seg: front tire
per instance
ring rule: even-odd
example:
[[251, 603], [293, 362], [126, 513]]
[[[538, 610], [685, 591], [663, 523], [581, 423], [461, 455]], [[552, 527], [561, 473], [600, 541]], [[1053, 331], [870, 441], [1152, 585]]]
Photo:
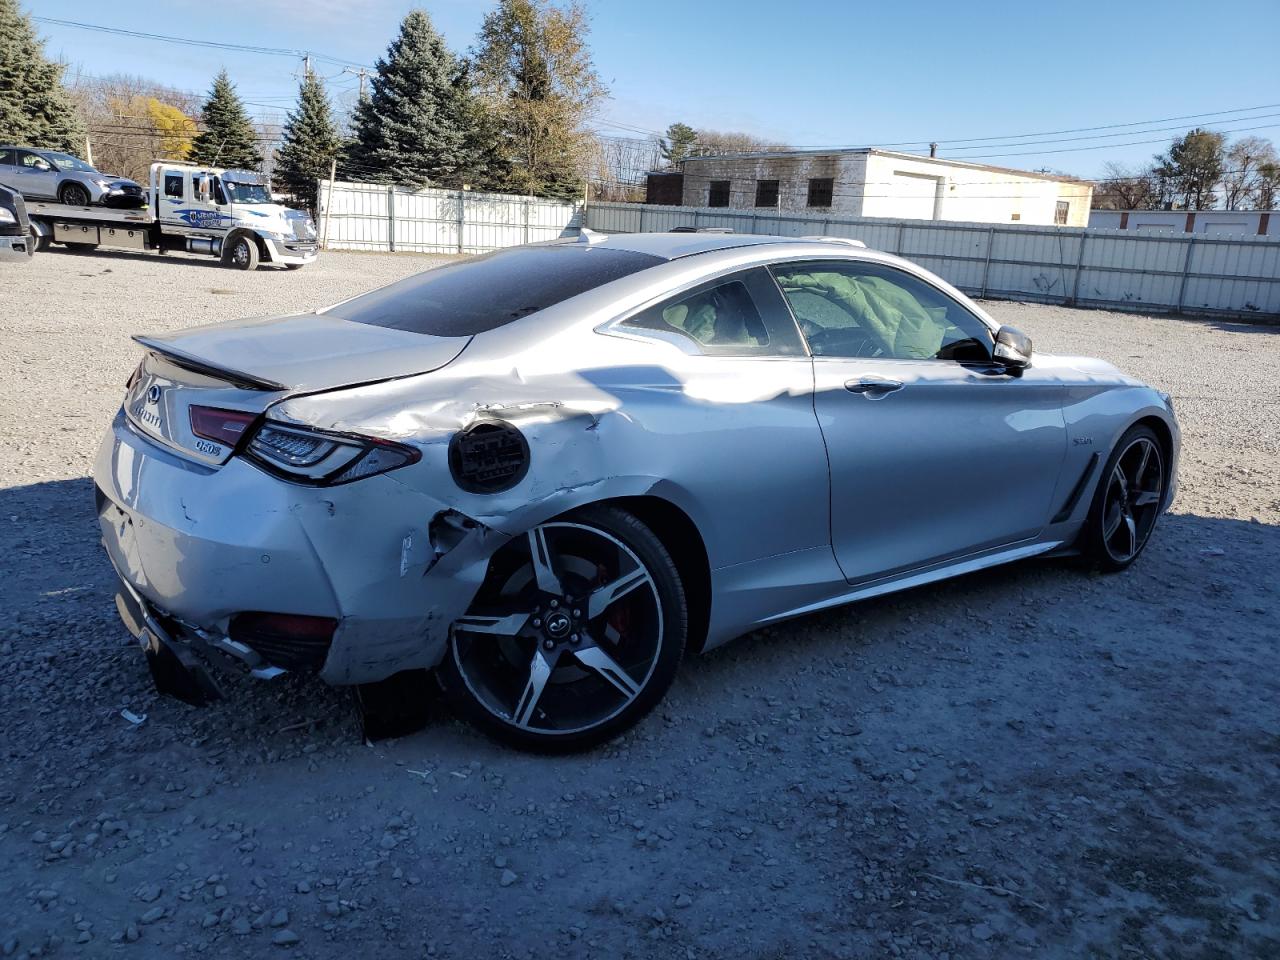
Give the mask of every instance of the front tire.
[[662, 699], [673, 681], [686, 646], [688, 627], [686, 595], [673, 560], [660, 539], [633, 515], [612, 506], [592, 506], [540, 525], [503, 546], [491, 559], [486, 578], [466, 615], [455, 622], [438, 677], [454, 709], [484, 733], [505, 744], [540, 753], [567, 753], [591, 748], [614, 737], [638, 722]]
[[58, 198], [61, 203], [73, 206], [89, 206], [91, 201], [88, 190], [78, 183], [70, 182], [62, 185], [59, 189]]
[[238, 234], [232, 236], [223, 247], [222, 254], [222, 265], [234, 269], [251, 271], [257, 268], [260, 256], [256, 241], [251, 237], [245, 234]]
[[1163, 506], [1168, 477], [1165, 452], [1155, 432], [1146, 425], [1134, 425], [1121, 437], [1102, 472], [1081, 539], [1082, 553], [1085, 559], [1106, 572], [1117, 572], [1130, 566], [1146, 546]]

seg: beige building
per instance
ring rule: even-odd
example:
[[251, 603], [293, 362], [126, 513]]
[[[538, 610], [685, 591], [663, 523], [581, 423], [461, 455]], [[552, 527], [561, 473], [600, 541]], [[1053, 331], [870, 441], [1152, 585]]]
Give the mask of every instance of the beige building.
[[875, 149], [834, 151], [794, 151], [691, 158], [682, 162], [681, 203], [686, 206], [731, 208], [843, 216], [1076, 226], [1088, 224], [1093, 184], [1060, 176]]

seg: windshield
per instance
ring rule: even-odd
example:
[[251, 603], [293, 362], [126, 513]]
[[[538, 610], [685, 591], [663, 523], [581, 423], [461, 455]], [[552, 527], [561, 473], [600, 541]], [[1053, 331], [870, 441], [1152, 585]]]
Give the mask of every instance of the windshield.
[[268, 187], [262, 184], [230, 181], [223, 181], [223, 185], [231, 202], [236, 203], [268, 203], [272, 201]]
[[81, 159], [66, 153], [47, 152], [42, 155], [54, 163], [61, 169], [65, 169], [89, 172], [96, 172], [93, 166]]

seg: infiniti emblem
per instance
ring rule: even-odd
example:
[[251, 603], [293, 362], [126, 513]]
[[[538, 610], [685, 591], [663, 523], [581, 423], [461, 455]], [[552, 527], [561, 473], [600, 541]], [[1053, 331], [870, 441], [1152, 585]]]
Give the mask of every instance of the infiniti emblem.
[[570, 619], [564, 613], [554, 613], [547, 617], [545, 624], [545, 628], [547, 633], [550, 637], [558, 639], [563, 637], [569, 632], [571, 625]]
[[153, 384], [148, 389], [146, 395], [147, 402], [151, 404], [156, 404], [159, 402], [161, 395], [161, 390], [159, 386]]

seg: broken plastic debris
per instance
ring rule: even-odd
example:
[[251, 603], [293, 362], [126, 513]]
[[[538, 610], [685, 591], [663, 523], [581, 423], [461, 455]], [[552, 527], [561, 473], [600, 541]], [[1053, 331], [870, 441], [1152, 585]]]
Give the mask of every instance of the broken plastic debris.
[[147, 718], [147, 714], [138, 715], [127, 709], [122, 709], [119, 714], [129, 722], [134, 725], [139, 725], [145, 722]]

